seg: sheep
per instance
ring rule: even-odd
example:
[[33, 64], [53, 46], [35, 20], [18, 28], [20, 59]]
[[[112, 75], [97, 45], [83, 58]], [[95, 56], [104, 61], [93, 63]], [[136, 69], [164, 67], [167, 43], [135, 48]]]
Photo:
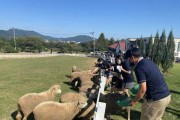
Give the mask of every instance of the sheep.
[[86, 96], [79, 93], [71, 92], [67, 92], [69, 93], [66, 93], [62, 95], [61, 96], [59, 101], [62, 103], [70, 102], [74, 101], [78, 99], [85, 99], [83, 100], [87, 101], [87, 97]]
[[81, 84], [81, 86], [88, 86], [86, 85], [92, 86], [96, 84], [92, 81], [82, 81]]
[[54, 85], [50, 87], [49, 90], [39, 93], [30, 93], [26, 94], [19, 98], [17, 105], [18, 105], [18, 113], [16, 117], [16, 120], [21, 120], [22, 116], [21, 112], [22, 114], [23, 112], [24, 118], [23, 116], [23, 120], [27, 120], [28, 115], [33, 111], [34, 107], [41, 103], [42, 102], [46, 101], [50, 101], [54, 100], [55, 96], [57, 93], [61, 93], [61, 90], [59, 85]]
[[75, 117], [75, 120], [78, 118], [80, 118], [82, 120], [88, 120], [94, 115], [95, 105], [94, 101], [89, 99], [87, 102], [88, 103], [86, 107], [81, 110]]
[[82, 86], [79, 88], [79, 92], [85, 92], [85, 93], [89, 92], [92, 88], [92, 86], [88, 85], [86, 86]]
[[35, 120], [72, 120], [76, 115], [77, 114], [79, 113], [84, 106], [85, 105], [87, 105], [87, 102], [83, 101], [85, 100], [79, 99], [73, 102], [65, 103], [60, 103], [52, 101], [50, 101], [44, 102], [36, 106], [33, 111], [34, 116]]
[[80, 118], [84, 120], [87, 120], [88, 119], [93, 115], [95, 107], [95, 103], [91, 100], [90, 99], [87, 101], [87, 97], [86, 97], [79, 93], [69, 92], [64, 94], [60, 97], [60, 102], [63, 103], [65, 103], [75, 101], [79, 99], [83, 99], [89, 103], [88, 104], [85, 108], [84, 108], [77, 114], [75, 118]]
[[122, 109], [126, 109], [128, 113], [128, 120], [130, 120], [130, 106], [124, 107], [123, 108], [119, 106], [118, 106], [116, 102], [119, 100], [126, 98], [127, 96], [126, 94], [112, 93], [108, 93], [104, 95], [102, 93], [100, 96], [100, 100], [98, 101], [105, 102], [106, 104], [106, 112], [105, 110], [106, 114], [105, 112], [106, 115], [112, 113], [116, 113], [122, 110]]
[[83, 70], [77, 69], [77, 66], [73, 66], [72, 68], [72, 72], [81, 72]]
[[70, 76], [71, 76], [70, 82], [71, 82], [76, 79], [80, 77], [81, 76], [90, 76], [92, 78], [93, 77], [93, 73], [89, 70], [85, 71], [77, 72], [72, 72]]
[[91, 73], [92, 72], [85, 71], [81, 71], [83, 72], [75, 72], [71, 73], [71, 78], [70, 82], [73, 87], [77, 87], [81, 86], [81, 82], [88, 81], [92, 81], [97, 84], [99, 84], [99, 81], [100, 75]]

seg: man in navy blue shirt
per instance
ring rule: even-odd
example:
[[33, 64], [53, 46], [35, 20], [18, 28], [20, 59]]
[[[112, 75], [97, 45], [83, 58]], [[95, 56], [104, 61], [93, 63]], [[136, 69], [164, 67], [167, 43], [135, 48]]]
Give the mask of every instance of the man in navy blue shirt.
[[148, 59], [144, 59], [141, 54], [140, 50], [137, 48], [132, 48], [131, 50], [127, 52], [127, 55], [130, 61], [134, 63], [136, 65], [135, 68], [135, 72], [138, 84], [140, 85], [140, 87], [136, 96], [132, 101], [131, 99], [131, 105], [133, 105], [137, 103], [140, 99], [144, 97], [143, 103], [141, 109], [141, 120], [161, 120], [162, 117], [166, 107], [167, 107], [171, 100], [171, 97], [170, 92], [163, 76], [161, 72], [155, 63]]

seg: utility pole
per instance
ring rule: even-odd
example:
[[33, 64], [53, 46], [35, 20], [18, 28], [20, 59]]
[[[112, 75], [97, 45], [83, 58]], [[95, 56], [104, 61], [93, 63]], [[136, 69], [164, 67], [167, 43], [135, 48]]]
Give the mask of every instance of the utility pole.
[[15, 32], [15, 28], [13, 27], [14, 39], [14, 48], [16, 51], [16, 45]]
[[92, 34], [93, 40], [93, 52], [95, 56], [95, 40], [94, 35], [94, 31], [89, 34]]

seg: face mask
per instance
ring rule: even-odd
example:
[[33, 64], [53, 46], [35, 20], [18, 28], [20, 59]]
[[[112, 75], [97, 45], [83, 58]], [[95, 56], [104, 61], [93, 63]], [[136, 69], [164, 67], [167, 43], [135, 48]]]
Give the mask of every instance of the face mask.
[[117, 60], [117, 64], [121, 64], [121, 61], [119, 60]]

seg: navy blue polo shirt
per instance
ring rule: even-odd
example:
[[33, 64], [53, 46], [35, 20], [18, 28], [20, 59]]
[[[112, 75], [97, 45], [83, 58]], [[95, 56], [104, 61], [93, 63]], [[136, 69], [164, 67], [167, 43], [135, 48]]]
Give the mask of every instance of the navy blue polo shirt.
[[139, 61], [135, 68], [135, 72], [137, 79], [138, 83], [141, 83], [146, 82], [147, 87], [146, 94], [146, 99], [159, 100], [168, 96], [169, 94], [170, 96], [170, 92], [163, 76], [156, 64], [151, 61], [152, 60], [147, 59], [143, 59]]
[[130, 63], [128, 59], [124, 59], [126, 60], [122, 62], [122, 68], [126, 70], [127, 71], [131, 71], [131, 74], [128, 74], [122, 71], [122, 75], [126, 83], [133, 82], [134, 82], [134, 80], [131, 68]]

